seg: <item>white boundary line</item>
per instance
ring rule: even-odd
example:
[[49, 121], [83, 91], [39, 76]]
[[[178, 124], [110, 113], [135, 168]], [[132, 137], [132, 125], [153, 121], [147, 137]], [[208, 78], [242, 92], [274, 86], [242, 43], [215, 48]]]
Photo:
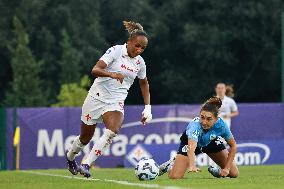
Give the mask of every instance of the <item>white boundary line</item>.
[[[136, 183], [132, 183], [127, 181], [123, 181], [107, 179], [87, 178], [80, 177], [61, 175], [57, 174], [53, 174], [41, 172], [33, 171], [20, 171], [21, 173], [25, 173], [37, 175], [43, 176], [58, 177], [69, 179], [75, 179], [89, 181], [94, 181], [107, 182], [119, 184], [123, 185], [141, 187], [146, 188], [150, 188], [167, 189], [186, 189], [182, 187], [170, 186], [164, 186], [156, 184], [148, 184]], [[188, 189], [188, 187], [186, 188]]]

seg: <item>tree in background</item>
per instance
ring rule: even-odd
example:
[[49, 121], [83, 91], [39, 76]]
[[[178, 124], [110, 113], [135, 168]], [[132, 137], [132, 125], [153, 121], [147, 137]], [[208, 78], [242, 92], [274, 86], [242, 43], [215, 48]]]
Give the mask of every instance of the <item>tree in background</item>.
[[77, 50], [73, 48], [70, 42], [70, 38], [65, 29], [63, 29], [61, 33], [63, 38], [60, 44], [62, 48], [62, 54], [61, 59], [59, 62], [60, 68], [60, 72], [59, 76], [61, 85], [62, 84], [75, 83], [80, 81], [81, 74], [80, 59], [81, 55], [80, 54]]
[[38, 106], [42, 106], [46, 105], [46, 94], [43, 92], [44, 84], [39, 77], [41, 69], [40, 67], [42, 63], [41, 61], [36, 61], [33, 56], [31, 51], [28, 46], [29, 42], [29, 38], [26, 32], [24, 27], [19, 19], [15, 16], [13, 20], [14, 30], [15, 39], [9, 47], [11, 54], [11, 65], [13, 72], [13, 80], [11, 83], [11, 88], [6, 94], [5, 104], [8, 106], [29, 107]]
[[[234, 84], [237, 102], [275, 102], [280, 101], [280, 58], [281, 37], [280, 16], [284, 8], [283, 0], [266, 1], [268, 0], [246, 1], [184, 0], [180, 1], [164, 0], [139, 0], [135, 1], [123, 0], [114, 0], [110, 1], [102, 0], [47, 0], [43, 1], [23, 0], [10, 0], [0, 2], [0, 62], [1, 66], [0, 73], [0, 86], [0, 105], [3, 101], [8, 87], [7, 83], [13, 80], [11, 56], [7, 48], [7, 43], [13, 40], [12, 25], [13, 16], [17, 15], [24, 25], [30, 40], [29, 46], [35, 59], [43, 61], [39, 78], [44, 80], [45, 93], [49, 95], [47, 105], [54, 104], [62, 86], [63, 78], [68, 78], [68, 70], [63, 70], [61, 66], [68, 64], [68, 58], [75, 67], [79, 65], [77, 80], [86, 74], [90, 74], [91, 69], [106, 49], [114, 44], [123, 44], [127, 39], [127, 34], [124, 30], [122, 20], [131, 20], [139, 22], [143, 25], [149, 36], [149, 45], [143, 54], [147, 67], [147, 76], [151, 85], [151, 100], [153, 104], [184, 103], [200, 103], [213, 94], [216, 81], [221, 81]], [[126, 104], [138, 104], [143, 103], [137, 97], [140, 93], [137, 81], [128, 96]], [[66, 31], [65, 44], [67, 48], [63, 51], [64, 38], [62, 34], [62, 30]], [[80, 56], [72, 56], [72, 51]], [[73, 64], [79, 60], [79, 64]]]
[[58, 103], [52, 105], [53, 107], [57, 107], [76, 106], [82, 106], [85, 98], [86, 98], [88, 92], [87, 89], [90, 85], [90, 79], [85, 75], [81, 80], [79, 84], [78, 83], [74, 83], [64, 84], [61, 86], [61, 90], [57, 98], [58, 102]]

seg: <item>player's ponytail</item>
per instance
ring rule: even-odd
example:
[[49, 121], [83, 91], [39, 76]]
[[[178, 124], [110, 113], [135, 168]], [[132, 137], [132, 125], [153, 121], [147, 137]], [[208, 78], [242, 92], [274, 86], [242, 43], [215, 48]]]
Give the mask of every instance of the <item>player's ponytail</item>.
[[125, 27], [129, 34], [129, 38], [132, 38], [137, 36], [142, 35], [146, 37], [147, 37], [147, 33], [143, 30], [143, 26], [139, 23], [137, 23], [130, 21], [123, 21], [123, 23]]
[[226, 90], [225, 95], [232, 98], [235, 96], [234, 91], [232, 83], [231, 85], [226, 85]]
[[202, 105], [201, 110], [202, 111], [206, 111], [210, 112], [216, 117], [218, 116], [219, 108], [221, 107], [222, 103], [221, 99], [217, 97], [212, 97], [209, 99]]

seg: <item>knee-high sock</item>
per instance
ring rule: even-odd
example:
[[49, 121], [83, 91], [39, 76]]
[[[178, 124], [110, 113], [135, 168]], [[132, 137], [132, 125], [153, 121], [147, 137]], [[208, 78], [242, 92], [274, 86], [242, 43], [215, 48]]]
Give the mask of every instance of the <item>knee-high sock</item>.
[[85, 147], [85, 145], [81, 143], [80, 138], [79, 140], [79, 136], [77, 136], [73, 142], [72, 145], [67, 154], [67, 158], [71, 161], [73, 161], [78, 153]]
[[104, 133], [99, 139], [100, 140], [96, 141], [91, 151], [87, 157], [83, 162], [83, 164], [88, 164], [90, 166], [97, 158], [103, 154], [103, 153], [112, 142], [113, 138], [117, 135], [115, 133], [108, 129], [106, 129]]

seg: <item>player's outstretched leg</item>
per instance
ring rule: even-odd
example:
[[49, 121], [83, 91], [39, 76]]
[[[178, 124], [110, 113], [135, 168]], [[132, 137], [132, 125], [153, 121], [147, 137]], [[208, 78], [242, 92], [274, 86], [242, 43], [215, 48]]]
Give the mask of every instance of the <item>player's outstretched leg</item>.
[[175, 160], [175, 157], [172, 157], [171, 159], [165, 162], [159, 166], [159, 176], [160, 176], [168, 172], [169, 172], [169, 171], [172, 167]]
[[75, 160], [75, 159], [71, 161], [71, 160], [68, 159], [67, 155], [68, 151], [66, 151], [65, 154], [65, 156], [67, 163], [68, 170], [74, 175], [77, 175], [78, 173], [78, 165], [76, 161]]
[[220, 174], [221, 171], [220, 168], [212, 166], [209, 166], [208, 169], [209, 174], [210, 173], [215, 177], [220, 178], [221, 177]]
[[79, 169], [80, 174], [87, 178], [91, 176], [90, 170], [89, 172], [90, 167], [97, 158], [100, 157], [110, 144], [111, 144], [112, 140], [116, 135], [115, 133], [108, 129], [107, 128], [104, 132], [104, 133], [94, 145], [91, 151], [81, 165]]

